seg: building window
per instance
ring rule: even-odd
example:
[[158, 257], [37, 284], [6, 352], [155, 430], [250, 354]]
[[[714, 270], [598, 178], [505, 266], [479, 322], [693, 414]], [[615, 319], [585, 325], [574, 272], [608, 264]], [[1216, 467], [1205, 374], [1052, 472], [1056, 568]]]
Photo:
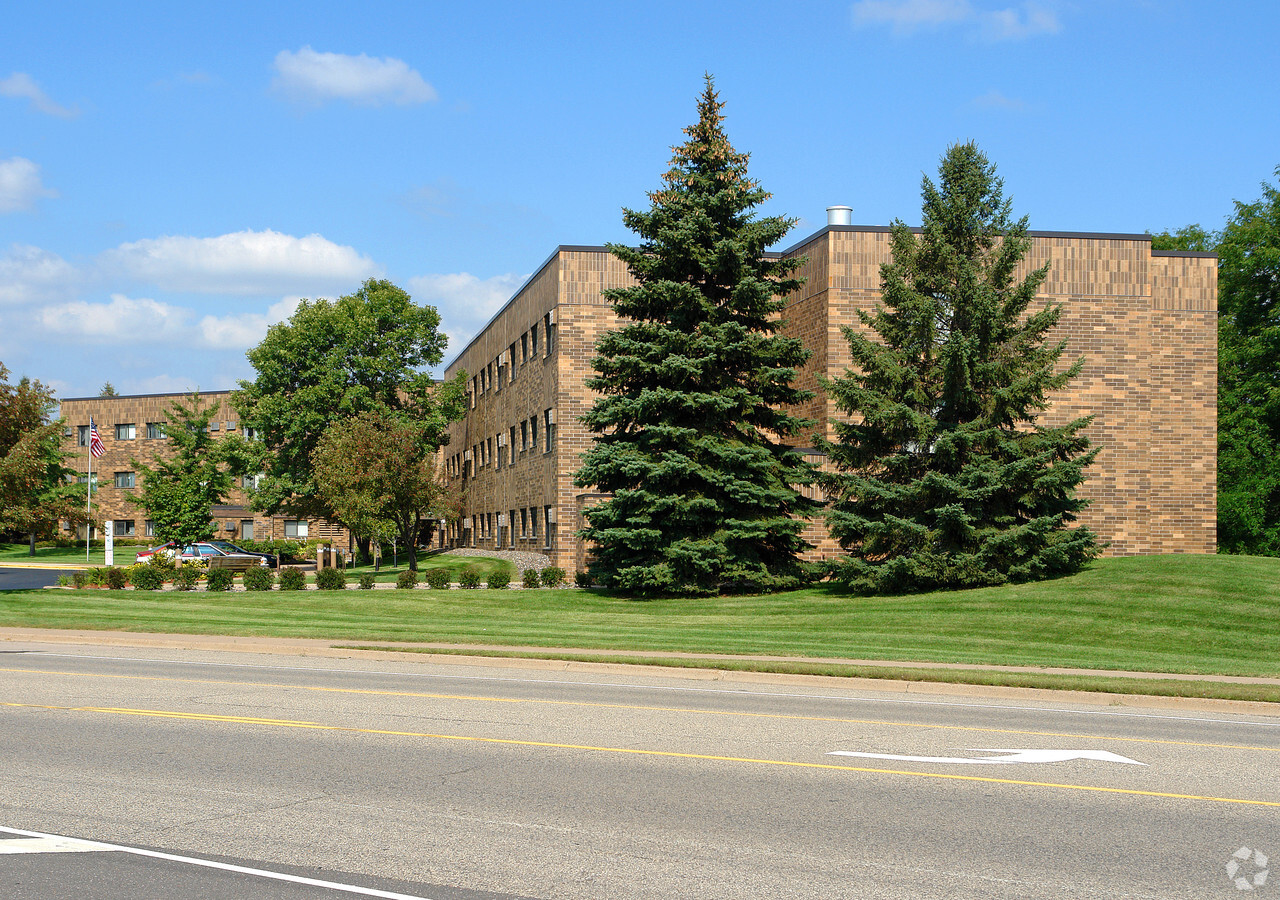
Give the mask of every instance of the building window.
[[511, 426], [509, 430], [509, 436], [511, 451], [509, 465], [514, 466], [516, 459], [516, 453], [515, 449], [516, 445], [516, 426]]
[[260, 433], [259, 429], [252, 427], [244, 427], [243, 432], [245, 439], [251, 441], [260, 440]]
[[73, 434], [73, 427], [69, 425], [65, 425], [63, 431], [63, 437], [71, 437]]
[[166, 437], [165, 428], [165, 422], [148, 422], [146, 435], [148, 439], [163, 439]]
[[208, 428], [209, 431], [218, 431], [220, 428], [220, 422], [217, 420], [212, 420], [209, 425]]
[[254, 519], [242, 519], [240, 522], [240, 536], [242, 540], [254, 540]]
[[116, 440], [134, 440], [136, 437], [136, 427], [134, 423], [129, 423], [125, 424], [115, 424], [115, 436]]
[[549, 505], [544, 507], [545, 530], [544, 533], [544, 546], [548, 548], [554, 547], [554, 539], [556, 519], [555, 508]]
[[535, 358], [538, 354], [538, 325], [534, 324], [530, 330], [530, 337], [531, 353]]
[[[81, 474], [77, 476], [77, 484], [86, 484], [89, 480], [89, 476], [85, 474]], [[98, 475], [95, 473], [92, 477], [92, 487], [96, 488], [98, 485]]]
[[284, 520], [284, 535], [286, 539], [306, 539], [308, 536], [308, 524], [307, 520], [287, 520]]
[[77, 442], [78, 446], [85, 447], [89, 445], [89, 425], [80, 425], [78, 428], [78, 435]]
[[529, 418], [530, 432], [530, 449], [536, 449], [538, 445], [538, 418], [536, 415]]
[[551, 452], [554, 444], [555, 414], [553, 409], [546, 409], [544, 413], [545, 452]]
[[237, 429], [237, 421], [225, 421], [225, 431], [233, 431]]
[[121, 537], [131, 537], [135, 536], [135, 520], [114, 520], [114, 536]]
[[520, 344], [521, 342], [521, 360], [522, 364], [528, 361], [529, 353], [529, 336], [527, 332], [521, 335]]
[[538, 510], [536, 507], [531, 507], [529, 510], [531, 529], [531, 537], [535, 539], [537, 538], [539, 533]]
[[517, 368], [515, 364], [516, 354], [516, 344], [513, 342], [509, 347], [508, 354], [509, 370], [509, 381], [514, 382], [515, 380]]
[[529, 534], [529, 523], [528, 508], [521, 508], [520, 513], [520, 538], [527, 538]]
[[114, 478], [115, 487], [120, 488], [135, 488], [135, 473], [131, 471], [127, 472], [116, 472]]
[[154, 520], [147, 519], [144, 523], [144, 536], [149, 537], [154, 537], [156, 533], [156, 526]]
[[545, 355], [549, 356], [553, 349], [554, 336], [556, 328], [553, 314], [549, 312], [544, 316], [545, 350]]
[[522, 452], [527, 451], [528, 447], [528, 424], [527, 420], [522, 420], [520, 427], [521, 440], [520, 444]]
[[259, 473], [260, 474], [242, 476], [241, 481], [242, 488], [246, 490], [257, 490], [260, 486], [265, 474]]

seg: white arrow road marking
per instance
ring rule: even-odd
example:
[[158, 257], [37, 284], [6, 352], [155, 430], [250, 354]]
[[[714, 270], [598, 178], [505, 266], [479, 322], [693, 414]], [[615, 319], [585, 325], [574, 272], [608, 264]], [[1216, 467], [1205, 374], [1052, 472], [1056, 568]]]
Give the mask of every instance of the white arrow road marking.
[[999, 756], [972, 758], [917, 756], [844, 751], [833, 751], [827, 754], [854, 757], [917, 762], [991, 765], [996, 764], [1039, 763], [1061, 762], [1077, 759], [1088, 759], [1138, 765], [1146, 764], [1108, 751], [1098, 750], [1051, 750], [1029, 749], [982, 749], [974, 748], [966, 752], [991, 753], [1003, 754]]
[[9, 854], [87, 852], [113, 851], [114, 847], [93, 842], [58, 836], [0, 840], [0, 855]]

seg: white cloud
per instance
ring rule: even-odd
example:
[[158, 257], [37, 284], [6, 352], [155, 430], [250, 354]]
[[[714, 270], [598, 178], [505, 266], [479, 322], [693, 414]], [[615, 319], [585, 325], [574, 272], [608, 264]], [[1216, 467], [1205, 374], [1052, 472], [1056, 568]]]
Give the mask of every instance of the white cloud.
[[209, 238], [169, 236], [123, 244], [103, 254], [99, 262], [108, 273], [120, 274], [169, 290], [209, 293], [254, 294], [279, 294], [288, 291], [350, 291], [367, 278], [382, 274], [379, 265], [349, 246], [338, 245], [316, 234], [300, 238], [269, 230], [258, 232], [248, 230]]
[[275, 57], [274, 66], [277, 73], [272, 85], [290, 97], [304, 102], [319, 103], [334, 99], [375, 106], [391, 103], [398, 105], [419, 104], [436, 100], [438, 95], [419, 73], [402, 60], [391, 58], [374, 58], [362, 53], [358, 56], [316, 51], [305, 45], [298, 52], [282, 51]]
[[1038, 35], [1059, 33], [1061, 25], [1054, 11], [1039, 2], [1024, 2], [1020, 6], [995, 9], [978, 9], [968, 0], [857, 0], [852, 7], [853, 22], [859, 26], [888, 25], [894, 35], [907, 35], [923, 28], [939, 28], [945, 26], [968, 26], [983, 38], [990, 41], [1021, 40]]
[[1029, 2], [1023, 4], [1021, 10], [1012, 8], [989, 12], [982, 15], [982, 28], [985, 37], [990, 40], [1020, 40], [1042, 34], [1053, 34], [1061, 31], [1061, 25], [1056, 15], [1052, 10], [1038, 4]]
[[80, 301], [42, 308], [38, 313], [40, 323], [46, 330], [84, 343], [118, 342], [150, 342], [159, 339], [181, 338], [186, 332], [192, 311], [150, 299], [133, 299], [120, 294], [113, 294], [109, 303], [92, 303]]
[[1021, 111], [1026, 109], [1027, 105], [1024, 101], [1006, 96], [1001, 92], [993, 89], [985, 94], [976, 98], [972, 102], [974, 106], [983, 109], [1001, 109], [1011, 111]]
[[79, 109], [63, 107], [50, 99], [33, 79], [26, 73], [16, 72], [8, 77], [0, 80], [0, 96], [18, 99], [27, 99], [35, 109], [47, 114], [63, 118], [74, 118], [79, 115]]
[[889, 24], [895, 34], [907, 34], [921, 27], [936, 27], [952, 23], [969, 21], [973, 18], [974, 12], [968, 0], [860, 0], [853, 5], [854, 24], [865, 25]]
[[441, 315], [443, 329], [450, 340], [447, 356], [458, 353], [501, 308], [525, 282], [529, 276], [510, 273], [483, 279], [464, 272], [458, 273], [425, 275], [411, 278], [408, 283], [408, 290], [416, 302], [436, 307]]
[[243, 313], [224, 316], [205, 316], [199, 323], [200, 340], [204, 346], [216, 349], [245, 350], [259, 343], [271, 325], [285, 321], [292, 316], [302, 298], [295, 296], [286, 298], [272, 305], [265, 314], [253, 313]]
[[0, 257], [0, 304], [19, 304], [64, 299], [70, 297], [81, 278], [76, 268], [57, 255], [33, 246], [14, 244]]
[[57, 196], [56, 191], [46, 189], [41, 182], [40, 167], [30, 160], [20, 157], [15, 157], [5, 160], [0, 160], [0, 214], [30, 209], [38, 198]]

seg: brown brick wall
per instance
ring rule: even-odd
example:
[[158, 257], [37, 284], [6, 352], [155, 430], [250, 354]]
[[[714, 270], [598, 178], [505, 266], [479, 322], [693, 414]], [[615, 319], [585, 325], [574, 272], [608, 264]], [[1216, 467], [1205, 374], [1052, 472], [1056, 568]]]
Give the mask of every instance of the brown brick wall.
[[[73, 454], [68, 463], [82, 473], [86, 472], [89, 448], [77, 446], [79, 426], [87, 426], [92, 415], [106, 450], [101, 458], [93, 460], [93, 470], [96, 482], [93, 493], [95, 522], [134, 520], [136, 539], [146, 540], [147, 511], [130, 503], [127, 496], [141, 490], [143, 479], [133, 460], [149, 465], [170, 455], [167, 439], [147, 438], [147, 423], [166, 423], [169, 409], [174, 401], [187, 401], [188, 394], [157, 394], [110, 397], [73, 398], [60, 400], [60, 413], [70, 433], [64, 435], [63, 447]], [[289, 516], [266, 516], [248, 509], [248, 496], [237, 484], [223, 506], [215, 508], [216, 538], [234, 541], [243, 535], [242, 522], [252, 519], [254, 540], [284, 539], [284, 522]], [[217, 400], [218, 408], [210, 431], [217, 436], [243, 433], [238, 416], [230, 406], [230, 391], [201, 393], [201, 405]], [[341, 526], [321, 520], [309, 520], [309, 537], [325, 539], [345, 548], [350, 542], [350, 534]], [[135, 486], [132, 490], [115, 486], [114, 475], [118, 472], [135, 472]], [[117, 424], [134, 424], [135, 436], [132, 440], [116, 438]], [[233, 522], [234, 528], [226, 529], [226, 522]]]
[[[1102, 450], [1081, 492], [1093, 502], [1081, 519], [1109, 542], [1108, 555], [1215, 550], [1216, 344], [1216, 260], [1204, 257], [1152, 255], [1149, 240], [1141, 236], [1038, 233], [1021, 271], [1051, 263], [1040, 299], [1064, 305], [1059, 332], [1069, 340], [1064, 362], [1084, 356], [1084, 372], [1055, 401], [1045, 421], [1058, 422], [1089, 414], [1095, 418], [1086, 433]], [[478, 394], [474, 412], [452, 427], [444, 457], [456, 456], [548, 407], [557, 411], [557, 439], [552, 452], [518, 455], [515, 465], [496, 472], [493, 460], [464, 482], [466, 515], [552, 505], [558, 513], [553, 547], [541, 532], [537, 540], [516, 538], [516, 548], [548, 551], [555, 563], [571, 571], [582, 566], [585, 552], [573, 534], [583, 526], [582, 510], [601, 499], [591, 489], [574, 487], [571, 479], [592, 439], [578, 420], [593, 400], [586, 387], [596, 340], [618, 322], [600, 292], [632, 282], [624, 266], [601, 248], [561, 248], [449, 367], [448, 376], [462, 369], [473, 375], [510, 346], [554, 309], [558, 339], [549, 356], [517, 366], [516, 382]], [[785, 334], [800, 337], [813, 352], [797, 383], [818, 395], [798, 410], [828, 435], [836, 410], [821, 390], [818, 376], [839, 377], [851, 363], [842, 327], [861, 328], [856, 309], [871, 309], [879, 299], [880, 265], [890, 258], [888, 229], [826, 228], [786, 252], [807, 258], [800, 271], [807, 284], [790, 299], [783, 316]], [[840, 552], [817, 522], [806, 533], [817, 546], [814, 558]], [[481, 539], [474, 532], [453, 541], [494, 548], [498, 536]], [[796, 443], [810, 447], [813, 435], [803, 435]]]

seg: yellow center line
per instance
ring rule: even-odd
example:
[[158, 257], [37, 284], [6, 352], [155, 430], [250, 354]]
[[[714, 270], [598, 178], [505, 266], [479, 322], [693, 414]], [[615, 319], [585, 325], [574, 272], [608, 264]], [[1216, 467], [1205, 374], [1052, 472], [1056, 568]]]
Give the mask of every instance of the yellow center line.
[[559, 700], [495, 697], [426, 692], [362, 689], [276, 683], [184, 678], [15, 668], [0, 668], [0, 672], [169, 683], [269, 688], [335, 694], [400, 697], [468, 702], [539, 705], [578, 708], [623, 710], [785, 721], [827, 722], [841, 724], [862, 725], [1077, 739], [1274, 753], [1280, 753], [1280, 747], [1270, 747], [1048, 731], [1042, 731], [869, 719], [721, 710], [702, 710], [694, 708]]
[[864, 773], [944, 780], [998, 784], [1172, 799], [1273, 807], [1280, 807], [1280, 802], [1074, 784], [853, 766], [837, 764], [741, 757], [645, 749], [571, 744], [552, 742], [364, 728], [311, 722], [152, 710], [84, 706], [80, 707], [53, 707], [4, 702], [0, 706], [62, 710], [68, 711], [204, 721], [216, 724], [248, 724], [290, 728], [302, 728], [338, 732], [550, 749], [555, 749], [783, 767]]

